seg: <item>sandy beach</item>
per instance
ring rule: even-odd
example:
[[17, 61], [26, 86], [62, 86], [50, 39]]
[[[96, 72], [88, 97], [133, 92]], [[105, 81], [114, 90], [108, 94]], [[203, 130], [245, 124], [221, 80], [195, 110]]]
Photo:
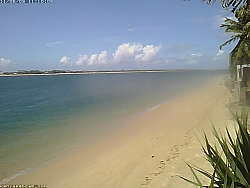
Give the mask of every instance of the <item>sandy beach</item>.
[[181, 179], [176, 175], [180, 175], [189, 178], [193, 177], [185, 162], [205, 167], [207, 166], [201, 150], [199, 141], [195, 134], [200, 135], [203, 130], [211, 136], [212, 122], [215, 126], [222, 129], [226, 126], [232, 126], [232, 117], [226, 105], [229, 101], [231, 95], [228, 88], [224, 84], [225, 80], [225, 76], [212, 78], [209, 83], [198, 89], [180, 96], [135, 119], [119, 130], [115, 130], [105, 137], [87, 146], [78, 147], [73, 151], [61, 156], [42, 166], [14, 179], [8, 184], [41, 184], [46, 185], [50, 188], [69, 187], [98, 188], [119, 188], [150, 187], [154, 188], [165, 187], [169, 188], [184, 187], [194, 187]]

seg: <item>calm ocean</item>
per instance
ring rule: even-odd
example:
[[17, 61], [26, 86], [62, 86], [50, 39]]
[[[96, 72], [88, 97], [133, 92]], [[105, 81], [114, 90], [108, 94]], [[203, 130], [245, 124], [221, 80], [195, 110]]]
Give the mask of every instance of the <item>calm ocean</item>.
[[227, 74], [227, 71], [184, 71], [182, 72], [142, 73], [112, 74], [61, 75], [53, 76], [24, 76], [0, 77], [0, 162], [0, 184], [5, 183], [28, 170], [47, 162], [60, 155], [80, 145], [86, 145], [102, 134], [125, 125], [124, 123], [143, 114], [189, 90], [193, 89], [205, 84], [215, 76]]

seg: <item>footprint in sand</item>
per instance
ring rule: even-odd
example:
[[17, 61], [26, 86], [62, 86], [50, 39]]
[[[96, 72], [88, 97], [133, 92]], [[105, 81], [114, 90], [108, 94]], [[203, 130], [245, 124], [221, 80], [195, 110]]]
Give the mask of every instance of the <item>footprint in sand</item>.
[[[162, 173], [164, 169], [165, 169], [167, 165], [166, 162], [168, 162], [168, 164], [171, 164], [171, 160], [172, 160], [179, 157], [180, 153], [179, 154], [180, 147], [181, 149], [184, 148], [184, 144], [180, 145], [181, 147], [177, 144], [175, 144], [171, 150], [171, 153], [173, 153], [164, 160], [161, 160], [159, 165], [157, 169], [157, 170], [154, 171], [148, 174], [150, 175], [146, 176], [144, 181], [146, 181], [141, 184], [142, 185], [147, 185], [151, 183], [152, 183], [152, 178], [157, 176]], [[173, 169], [176, 167], [174, 166], [172, 166], [175, 165], [177, 163], [173, 163], [173, 164], [171, 167]], [[155, 158], [155, 156], [153, 155], [151, 155], [151, 158]], [[185, 145], [187, 142], [186, 140]]]
[[201, 157], [201, 156], [198, 152], [197, 154], [196, 152], [195, 157]]
[[153, 179], [148, 176], [145, 176], [145, 182], [140, 185], [147, 185], [151, 183], [152, 180]]
[[[157, 176], [163, 172], [163, 171], [167, 166], [168, 165], [173, 164], [169, 167], [172, 169], [173, 169], [177, 168], [175, 166], [176, 163], [175, 162], [179, 156], [180, 154], [179, 150], [182, 149], [187, 149], [184, 147], [188, 145], [191, 143], [192, 135], [189, 133], [194, 130], [191, 127], [184, 136], [184, 143], [183, 143], [180, 145], [176, 144], [171, 148], [171, 152], [172, 154], [168, 156], [165, 160], [161, 160], [159, 165], [157, 169], [158, 170], [152, 171], [154, 172], [149, 173], [149, 175], [145, 177], [145, 182], [140, 185], [147, 185], [151, 183], [152, 183], [152, 178]], [[173, 177], [177, 174], [173, 173], [170, 173], [172, 178]], [[199, 157], [200, 157], [200, 155], [198, 153], [194, 156]], [[156, 156], [152, 155], [151, 158], [153, 158]], [[189, 149], [194, 148], [192, 147], [188, 147]], [[173, 162], [171, 161], [174, 159], [175, 159]], [[154, 146], [153, 144], [152, 148]], [[160, 138], [155, 138], [158, 139]]]

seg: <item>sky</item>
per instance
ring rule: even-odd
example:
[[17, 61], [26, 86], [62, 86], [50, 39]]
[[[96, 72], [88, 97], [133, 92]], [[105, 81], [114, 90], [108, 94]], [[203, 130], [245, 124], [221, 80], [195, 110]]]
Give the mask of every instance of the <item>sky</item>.
[[231, 36], [219, 27], [226, 17], [233, 17], [230, 13], [222, 8], [219, 0], [209, 5], [199, 0], [184, 1], [180, 0], [50, 0], [54, 2], [45, 4], [39, 3], [0, 3], [0, 71], [35, 70], [51, 70], [55, 69], [66, 70], [110, 70], [133, 69], [209, 69], [228, 68], [228, 54], [235, 45], [231, 45], [219, 50], [219, 46]]

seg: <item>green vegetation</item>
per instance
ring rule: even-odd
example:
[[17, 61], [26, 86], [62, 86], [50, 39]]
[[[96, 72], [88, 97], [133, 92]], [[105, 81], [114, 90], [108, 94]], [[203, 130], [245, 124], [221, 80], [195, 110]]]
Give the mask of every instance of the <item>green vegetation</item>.
[[[205, 187], [210, 188], [250, 188], [250, 136], [247, 129], [248, 113], [244, 109], [240, 118], [236, 113], [235, 117], [238, 125], [238, 131], [235, 128], [236, 136], [231, 134], [226, 128], [226, 136], [219, 134], [215, 127], [213, 133], [219, 144], [220, 148], [215, 145], [211, 145], [205, 133], [204, 136], [205, 144], [202, 148], [207, 160], [213, 168], [213, 172], [211, 173], [198, 167], [195, 167], [188, 164], [189, 167], [194, 177], [194, 181], [181, 177], [181, 178], [187, 181], [192, 184], [201, 188]], [[200, 174], [204, 177], [208, 178], [210, 182], [206, 185], [202, 184], [200, 179], [197, 174]]]
[[[225, 23], [220, 26], [220, 27], [225, 29], [225, 32], [233, 33], [229, 40], [223, 43], [220, 47], [220, 49], [224, 46], [233, 42], [237, 41], [236, 45], [230, 53], [230, 66], [233, 66], [246, 64], [249, 62], [250, 58], [249, 59], [250, 53], [250, 9], [245, 10], [242, 6], [241, 8], [240, 8], [236, 11], [235, 16], [236, 20], [230, 18], [226, 18]], [[242, 13], [245, 12], [245, 14]]]
[[[238, 8], [239, 7], [242, 5], [244, 5], [244, 7], [248, 8], [248, 7], [250, 4], [250, 0], [221, 0], [222, 7], [225, 8], [232, 8], [231, 11], [231, 12], [235, 12]], [[201, 1], [206, 1], [208, 5], [209, 4], [212, 2], [214, 2], [217, 0], [203, 0]]]

